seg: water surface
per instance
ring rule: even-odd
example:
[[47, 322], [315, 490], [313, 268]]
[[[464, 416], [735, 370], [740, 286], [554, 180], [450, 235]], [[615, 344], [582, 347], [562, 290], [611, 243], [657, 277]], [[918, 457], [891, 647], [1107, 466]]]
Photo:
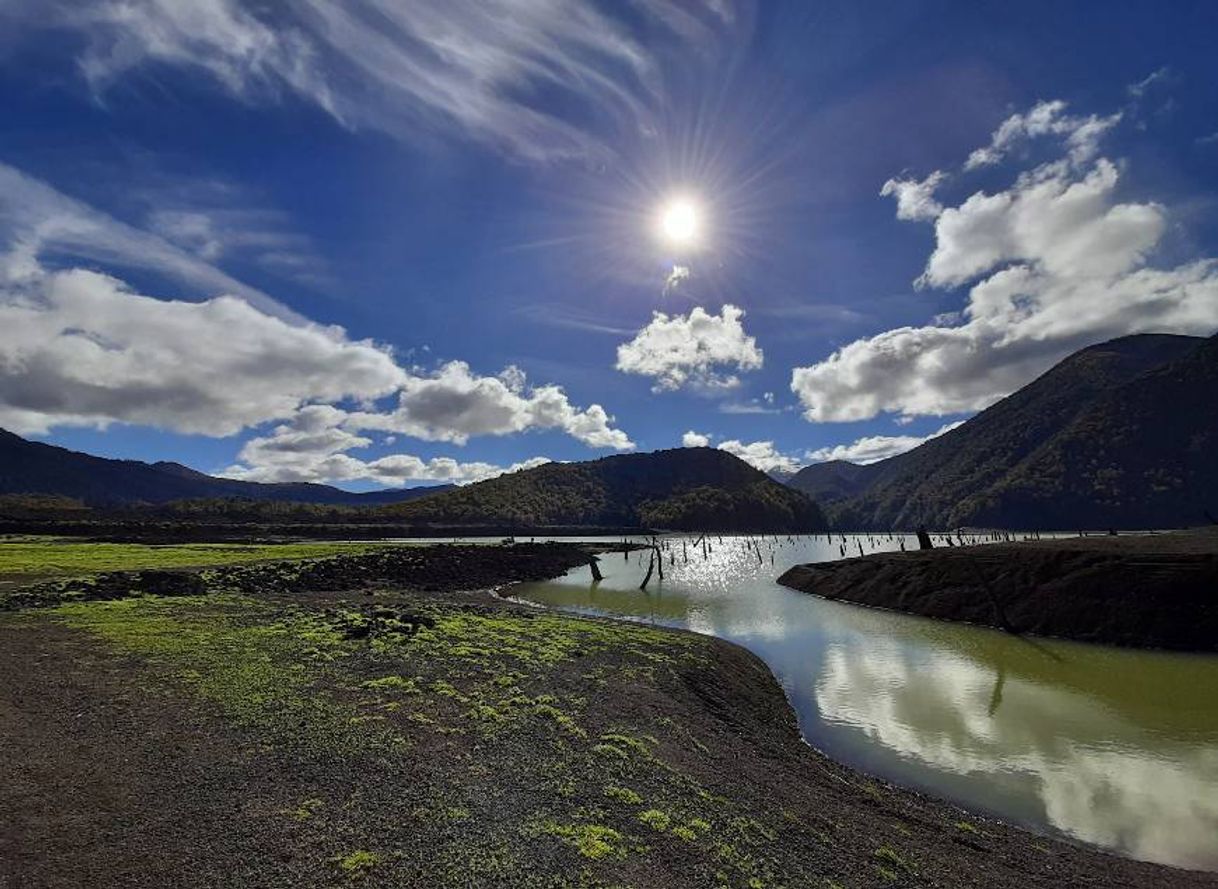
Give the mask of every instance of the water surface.
[[[1020, 638], [984, 628], [942, 622], [828, 601], [781, 587], [773, 580], [792, 564], [840, 558], [841, 538], [766, 539], [757, 551], [742, 538], [709, 538], [711, 552], [692, 547], [692, 538], [669, 538], [663, 582], [654, 577], [646, 593], [637, 589], [647, 568], [647, 553], [605, 556], [600, 566], [605, 580], [594, 584], [586, 567], [552, 581], [519, 585], [512, 593], [525, 600], [575, 612], [613, 615], [715, 635], [741, 644], [767, 661], [796, 710], [805, 739], [835, 759], [887, 779], [1035, 829], [1111, 849], [1136, 858], [1218, 871], [1218, 657], [1134, 651], [1053, 640]], [[900, 540], [847, 535], [847, 554], [899, 547]]]

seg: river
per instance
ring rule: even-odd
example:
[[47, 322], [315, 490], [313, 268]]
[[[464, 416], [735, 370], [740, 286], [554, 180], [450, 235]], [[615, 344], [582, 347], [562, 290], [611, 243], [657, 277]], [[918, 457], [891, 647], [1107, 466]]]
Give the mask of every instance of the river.
[[[649, 556], [645, 552], [604, 556], [599, 584], [584, 567], [555, 580], [518, 585], [511, 592], [515, 598], [571, 612], [621, 617], [714, 635], [741, 644], [765, 660], [788, 695], [807, 741], [841, 763], [1029, 828], [1109, 849], [1138, 859], [1218, 871], [1218, 657], [1129, 650], [1044, 639], [1021, 638], [980, 627], [948, 623], [828, 601], [779, 586], [774, 579], [793, 564], [841, 558], [841, 539], [822, 536], [763, 540], [759, 553], [741, 537], [709, 537], [710, 552], [692, 546], [692, 538], [668, 537], [664, 581], [654, 577], [645, 592], [639, 590]], [[898, 548], [902, 539], [847, 535], [846, 554]]]

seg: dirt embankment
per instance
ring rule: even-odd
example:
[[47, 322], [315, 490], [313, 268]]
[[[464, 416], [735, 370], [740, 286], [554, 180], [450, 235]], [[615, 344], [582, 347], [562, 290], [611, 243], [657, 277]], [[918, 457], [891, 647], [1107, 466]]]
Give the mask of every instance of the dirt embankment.
[[396, 538], [424, 538], [437, 540], [478, 537], [501, 538], [512, 536], [523, 539], [534, 537], [622, 537], [654, 534], [653, 530], [635, 526], [526, 526], [498, 524], [426, 525], [387, 521], [259, 521], [255, 522], [145, 519], [133, 520], [98, 518], [83, 520], [67, 518], [41, 519], [0, 517], [0, 535], [49, 535], [86, 538], [100, 541], [166, 544], [205, 542], [269, 542], [299, 540], [382, 540]]
[[974, 623], [1021, 633], [1124, 646], [1203, 652], [1218, 651], [1218, 529], [1199, 531], [1078, 538], [876, 554], [841, 561], [795, 566], [778, 579], [787, 587], [829, 598], [941, 619]]
[[422, 555], [417, 567], [373, 558], [204, 572], [204, 594], [75, 601], [0, 616], [0, 738], [4, 738], [5, 772], [0, 788], [0, 887], [192, 887], [387, 886], [683, 889], [779, 887], [1218, 887], [1218, 877], [1130, 861], [1033, 835], [853, 772], [804, 745], [781, 690], [760, 659], [718, 639], [618, 622], [583, 619], [516, 606], [485, 593], [441, 592], [580, 563], [583, 551], [443, 547]]
[[27, 585], [0, 596], [0, 611], [54, 605], [64, 602], [116, 600], [139, 595], [184, 596], [220, 591], [267, 595], [396, 587], [436, 592], [492, 588], [501, 584], [550, 578], [587, 563], [606, 545], [545, 544], [396, 546], [365, 553], [312, 559], [198, 569], [117, 571]]

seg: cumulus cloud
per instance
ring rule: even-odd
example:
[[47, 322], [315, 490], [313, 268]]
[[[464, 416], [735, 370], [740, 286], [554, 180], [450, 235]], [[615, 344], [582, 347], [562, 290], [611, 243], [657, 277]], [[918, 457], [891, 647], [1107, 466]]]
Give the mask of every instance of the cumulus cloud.
[[117, 279], [94, 271], [76, 270], [40, 274], [0, 289], [0, 424], [24, 433], [42, 433], [57, 425], [104, 426], [113, 422], [142, 424], [183, 432], [218, 436], [229, 435], [272, 418], [290, 416], [305, 402], [379, 398], [396, 390], [407, 378], [387, 350], [369, 341], [351, 341], [341, 328], [287, 322], [230, 295], [195, 303], [157, 299], [134, 292]]
[[926, 442], [962, 425], [964, 420], [945, 425], [927, 436], [885, 436], [881, 435], [862, 437], [849, 444], [821, 448], [808, 452], [807, 457], [813, 463], [839, 460], [859, 464], [870, 464], [908, 451]]
[[[432, 373], [402, 369], [388, 349], [369, 340], [353, 341], [341, 327], [285, 321], [231, 295], [198, 302], [160, 299], [137, 293], [115, 277], [82, 269], [48, 272], [39, 269], [16, 280], [0, 281], [0, 424], [21, 433], [45, 433], [57, 425], [102, 427], [115, 422], [146, 425], [187, 433], [224, 437], [275, 419], [294, 416], [300, 407], [312, 403], [292, 435], [277, 438], [275, 447], [309, 446], [314, 434], [333, 444], [361, 445], [368, 440], [341, 437], [369, 430], [396, 432], [427, 440], [463, 444], [474, 436], [511, 434], [534, 429], [562, 431], [591, 447], [630, 450], [635, 446], [601, 406], [575, 407], [559, 385], [530, 386], [522, 371], [510, 366], [498, 376], [478, 376], [463, 362], [451, 361]], [[314, 427], [323, 404], [351, 400], [370, 405], [366, 409], [341, 416], [344, 429]], [[398, 398], [393, 410], [377, 411], [373, 403], [392, 394]]]
[[499, 376], [479, 376], [463, 361], [450, 361], [430, 375], [411, 375], [401, 384], [396, 409], [386, 412], [363, 411], [351, 414], [346, 423], [352, 429], [397, 432], [428, 441], [444, 441], [463, 444], [471, 437], [489, 435], [507, 435], [531, 429], [558, 429], [593, 447], [632, 450], [634, 446], [625, 433], [611, 427], [612, 419], [599, 404], [581, 410], [572, 404], [561, 387], [552, 385], [531, 387], [522, 371], [511, 366]]
[[[747, 443], [733, 439], [724, 441], [717, 445], [717, 449], [730, 453], [763, 472], [795, 473], [803, 465], [797, 455], [781, 453], [775, 446], [773, 441], [759, 441]], [[682, 437], [682, 448], [710, 447], [714, 436], [689, 430]]]
[[783, 453], [777, 450], [772, 441], [760, 441], [745, 443], [738, 440], [727, 440], [720, 443], [716, 448], [730, 453], [763, 472], [775, 472], [794, 473], [803, 465], [797, 456]]
[[922, 180], [910, 179], [888, 179], [881, 188], [881, 196], [893, 196], [897, 203], [897, 219], [916, 221], [934, 219], [943, 211], [943, 207], [934, 197], [934, 192], [947, 176], [943, 171], [935, 171]]
[[1069, 159], [1076, 164], [1083, 164], [1096, 156], [1099, 142], [1103, 135], [1121, 120], [1120, 112], [1104, 117], [1093, 115], [1084, 117], [1067, 115], [1067, 103], [1057, 100], [1039, 103], [1027, 112], [1014, 114], [1007, 118], [993, 134], [989, 145], [972, 152], [965, 164], [966, 171], [999, 163], [1015, 147], [1027, 140], [1051, 135], [1063, 138], [1067, 146]]
[[1119, 176], [1116, 164], [1101, 158], [1084, 176], [1075, 176], [1053, 164], [1020, 178], [1012, 188], [994, 195], [977, 192], [958, 207], [943, 210], [936, 223], [937, 245], [918, 283], [924, 286], [949, 287], [960, 285], [1001, 265], [1014, 262], [1032, 263], [1047, 275], [1078, 280], [1115, 277], [1144, 262], [1148, 253], [1158, 243], [1165, 226], [1165, 210], [1158, 204], [1117, 203], [1113, 197]]
[[[346, 127], [378, 129], [401, 138], [416, 138], [424, 130], [455, 130], [528, 158], [584, 156], [604, 150], [577, 121], [591, 113], [642, 131], [653, 122], [649, 110], [658, 75], [655, 47], [700, 50], [711, 46], [738, 23], [718, 2], [638, 5], [649, 38], [640, 40], [626, 18], [585, 0], [414, 0], [404, 4], [373, 0], [310, 0], [268, 8], [229, 0], [98, 0], [85, 4], [63, 0], [13, 0], [0, 7], [11, 35], [40, 27], [70, 30], [86, 37], [77, 65], [94, 91], [102, 97], [115, 80], [135, 70], [162, 64], [204, 72], [231, 94], [249, 103], [267, 103], [289, 94], [314, 103]], [[581, 110], [565, 116], [539, 98], [559, 93]]]
[[1116, 197], [1121, 168], [1105, 157], [1078, 164], [1082, 144], [1090, 153], [1099, 124], [1112, 118], [1066, 118], [1061, 103], [1047, 103], [1004, 123], [987, 148], [1001, 155], [1017, 138], [1029, 134], [1056, 134], [1067, 153], [1066, 159], [1045, 163], [1018, 176], [1010, 187], [993, 195], [978, 191], [955, 207], [944, 208], [935, 220], [936, 246], [918, 282], [919, 286], [954, 287], [973, 281], [962, 316], [924, 327], [901, 327], [847, 344], [817, 364], [793, 369], [791, 385], [810, 421], [858, 421], [891, 411], [906, 417], [978, 411], [1026, 383], [1077, 348], [1117, 336], [1152, 331], [1207, 335], [1218, 325], [1218, 261], [1203, 259], [1165, 270], [1147, 265], [1168, 224], [1167, 210], [1155, 202], [1121, 202]]
[[290, 422], [274, 428], [269, 435], [252, 438], [243, 447], [236, 463], [221, 474], [227, 477], [258, 482], [335, 482], [365, 480], [391, 486], [400, 486], [407, 483], [435, 481], [464, 484], [551, 462], [547, 458], [537, 457], [505, 467], [479, 461], [461, 462], [449, 457], [422, 458], [407, 454], [394, 454], [367, 461], [352, 456], [346, 452], [368, 446], [373, 442], [340, 427], [347, 416], [343, 411], [327, 405], [311, 405], [302, 408]]
[[[279, 215], [222, 207], [207, 213], [153, 210], [147, 220], [155, 232], [130, 226], [2, 163], [0, 168], [0, 361], [0, 425], [28, 434], [45, 433], [57, 425], [102, 426], [115, 422], [148, 425], [180, 432], [222, 436], [292, 415], [304, 404], [354, 400], [365, 405], [363, 429], [401, 432], [429, 440], [465, 443], [470, 436], [507, 434], [532, 429], [559, 429], [592, 447], [625, 450], [635, 447], [600, 404], [578, 409], [557, 385], [529, 387], [522, 371], [510, 366], [497, 377], [480, 377], [459, 361], [431, 373], [401, 368], [388, 348], [368, 340], [352, 341], [341, 327], [319, 325], [293, 312], [269, 296], [234, 279], [208, 261], [223, 254], [253, 250], [266, 263], [280, 259], [301, 275], [318, 267], [292, 258], [307, 243], [285, 229]], [[80, 268], [49, 271], [43, 266], [66, 258], [109, 266], [146, 269], [212, 297], [198, 302], [159, 298], [138, 293], [116, 277]], [[396, 393], [396, 409], [377, 412], [375, 401]]]
[[391, 486], [400, 486], [410, 482], [444, 481], [460, 485], [550, 463], [546, 457], [535, 457], [507, 466], [481, 462], [461, 462], [450, 457], [421, 458], [411, 454], [391, 454], [372, 460], [362, 460], [346, 452], [370, 446], [372, 441], [340, 427], [348, 416], [342, 410], [322, 404], [312, 404], [300, 410], [289, 423], [274, 427], [270, 434], [253, 438], [242, 447], [237, 462], [219, 474], [232, 479], [267, 482], [317, 482], [372, 481]]
[[744, 311], [727, 303], [718, 315], [711, 314], [701, 307], [694, 307], [688, 315], [671, 315], [655, 311], [650, 323], [630, 341], [618, 346], [616, 368], [622, 372], [650, 376], [655, 380], [652, 391], [659, 392], [676, 390], [688, 385], [708, 391], [733, 389], [741, 382], [736, 375], [723, 370], [749, 371], [759, 369], [763, 363], [763, 355], [754, 338], [746, 334], [742, 322]]
[[510, 434], [533, 429], [559, 429], [591, 447], [629, 450], [635, 446], [600, 405], [574, 407], [560, 386], [529, 386], [522, 371], [511, 366], [499, 376], [477, 376], [464, 362], [449, 362], [432, 374], [403, 370], [386, 348], [367, 340], [353, 342], [340, 327], [292, 323], [265, 313], [241, 299], [225, 295], [201, 302], [163, 300], [136, 293], [114, 277], [80, 269], [48, 273], [0, 288], [0, 424], [23, 433], [43, 433], [59, 425], [105, 426], [114, 422], [148, 425], [186, 433], [223, 436], [278, 418], [292, 417], [303, 404], [352, 400], [369, 403], [396, 392], [398, 405], [391, 411], [364, 410], [341, 417], [346, 429], [313, 427], [323, 406], [310, 408], [292, 435], [277, 438], [275, 447], [309, 446], [313, 435], [351, 448], [368, 442], [341, 436], [371, 430], [403, 433], [423, 440], [463, 443], [473, 436]]

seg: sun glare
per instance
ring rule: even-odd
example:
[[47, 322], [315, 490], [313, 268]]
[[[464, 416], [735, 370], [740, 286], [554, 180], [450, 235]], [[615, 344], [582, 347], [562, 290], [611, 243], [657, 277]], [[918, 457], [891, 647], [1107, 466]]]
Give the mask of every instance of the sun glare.
[[659, 216], [658, 227], [659, 234], [665, 242], [674, 247], [691, 247], [697, 245], [702, 229], [702, 216], [701, 209], [695, 201], [686, 197], [670, 199], [661, 209]]

